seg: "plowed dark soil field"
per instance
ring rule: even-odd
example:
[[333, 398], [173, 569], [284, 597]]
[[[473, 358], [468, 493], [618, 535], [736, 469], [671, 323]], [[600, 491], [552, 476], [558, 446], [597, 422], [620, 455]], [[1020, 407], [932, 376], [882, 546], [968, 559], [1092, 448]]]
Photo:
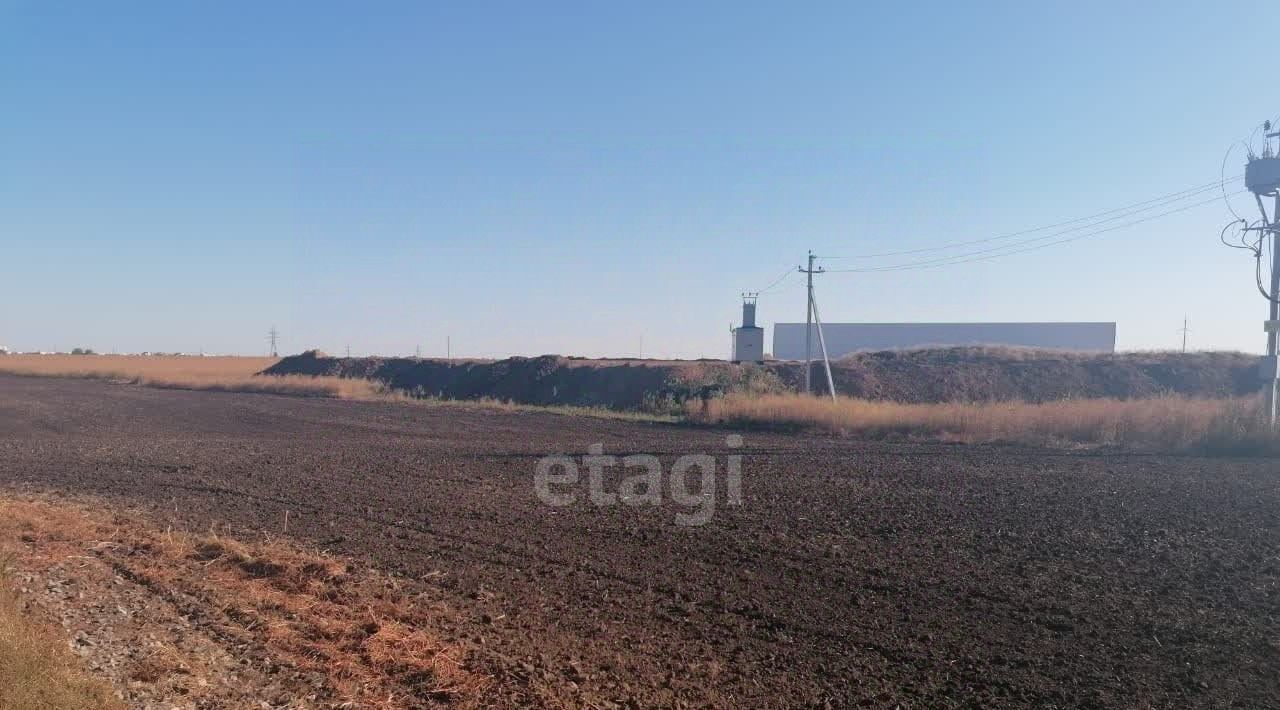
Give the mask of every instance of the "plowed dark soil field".
[[[0, 377], [0, 485], [83, 492], [145, 508], [165, 524], [281, 533], [289, 512], [288, 534], [390, 570], [444, 598], [459, 612], [442, 618], [441, 634], [473, 646], [498, 681], [492, 703], [514, 707], [538, 697], [537, 688], [558, 688], [568, 706], [1192, 708], [1280, 708], [1280, 462], [936, 445], [868, 443], [747, 433], [742, 449], [726, 448], [726, 431], [447, 406], [398, 406], [253, 395], [167, 391], [72, 380]], [[704, 452], [720, 461], [742, 453], [742, 505], [729, 504], [722, 480], [714, 513], [701, 527], [676, 525], [677, 504], [594, 506], [583, 483], [572, 506], [553, 507], [541, 502], [533, 487], [538, 458], [551, 452], [580, 456], [598, 442], [607, 454], [659, 454], [668, 469], [675, 455]]]

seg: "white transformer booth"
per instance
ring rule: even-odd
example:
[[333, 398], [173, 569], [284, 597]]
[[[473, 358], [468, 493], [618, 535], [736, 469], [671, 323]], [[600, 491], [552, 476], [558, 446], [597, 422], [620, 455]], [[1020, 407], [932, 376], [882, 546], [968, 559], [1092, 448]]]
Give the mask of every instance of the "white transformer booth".
[[735, 328], [731, 328], [732, 338], [732, 353], [731, 360], [736, 363], [762, 363], [764, 359], [764, 330], [756, 325], [756, 313], [757, 293], [743, 294], [742, 319], [742, 326]]

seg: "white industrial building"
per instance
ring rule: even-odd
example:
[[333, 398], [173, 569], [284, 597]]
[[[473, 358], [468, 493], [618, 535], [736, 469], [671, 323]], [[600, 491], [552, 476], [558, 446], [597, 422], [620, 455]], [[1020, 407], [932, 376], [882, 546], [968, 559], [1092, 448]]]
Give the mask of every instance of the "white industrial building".
[[[824, 323], [822, 329], [829, 357], [835, 359], [855, 352], [957, 346], [1006, 346], [1093, 353], [1115, 352], [1116, 322], [1046, 322], [1041, 323]], [[772, 356], [781, 360], [803, 360], [806, 356], [806, 323], [777, 323], [774, 327]], [[812, 354], [815, 359], [820, 357], [817, 328], [814, 324], [812, 336]]]

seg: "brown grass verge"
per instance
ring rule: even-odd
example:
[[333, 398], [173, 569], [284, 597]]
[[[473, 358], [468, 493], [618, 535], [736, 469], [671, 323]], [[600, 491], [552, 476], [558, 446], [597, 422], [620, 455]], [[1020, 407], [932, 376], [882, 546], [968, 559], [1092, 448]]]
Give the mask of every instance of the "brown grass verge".
[[127, 380], [128, 383], [164, 389], [179, 389], [209, 391], [258, 393], [368, 401], [413, 401], [408, 395], [389, 389], [377, 381], [331, 377], [315, 377], [299, 375], [281, 376], [224, 377], [205, 379], [186, 377], [171, 378], [143, 377]]
[[169, 389], [262, 393], [370, 401], [397, 401], [411, 399], [401, 393], [390, 390], [380, 383], [368, 380], [331, 377], [285, 376], [260, 376], [256, 374], [277, 361], [273, 358], [243, 357], [69, 355], [11, 355], [0, 357], [0, 372], [29, 376], [83, 378]]
[[1136, 400], [1093, 399], [1071, 400], [1034, 404], [1024, 402], [911, 404], [843, 398], [837, 400], [793, 394], [756, 396], [731, 396], [704, 404], [690, 403], [687, 416], [694, 422], [747, 428], [810, 429], [875, 438], [898, 437], [979, 443], [1002, 442], [1041, 445], [1096, 445], [1171, 451], [1197, 450], [1212, 453], [1263, 453], [1280, 451], [1280, 441], [1266, 430], [1255, 399], [1198, 399], [1176, 396]]
[[150, 355], [68, 355], [64, 354], [34, 355], [0, 355], [0, 371], [15, 374], [76, 377], [184, 379], [203, 380], [226, 378], [249, 377], [274, 364], [279, 359], [266, 357]]
[[[229, 647], [257, 649], [262, 665], [281, 665], [324, 677], [334, 706], [360, 708], [472, 707], [478, 705], [490, 679], [465, 667], [465, 651], [441, 642], [431, 632], [442, 610], [404, 591], [394, 578], [345, 560], [277, 540], [251, 543], [213, 534], [199, 535], [154, 529], [138, 517], [112, 511], [99, 503], [78, 503], [29, 496], [0, 498], [0, 542], [26, 541], [13, 554], [35, 547], [54, 557], [87, 556], [104, 562], [117, 574], [140, 585], [182, 611]], [[141, 667], [134, 670], [134, 681], [166, 672]]]
[[[14, 710], [123, 710], [124, 705], [116, 699], [107, 683], [89, 676], [69, 649], [67, 639], [30, 613], [7, 578], [0, 578], [0, 708]], [[0, 572], [7, 573], [7, 563], [0, 558]]]

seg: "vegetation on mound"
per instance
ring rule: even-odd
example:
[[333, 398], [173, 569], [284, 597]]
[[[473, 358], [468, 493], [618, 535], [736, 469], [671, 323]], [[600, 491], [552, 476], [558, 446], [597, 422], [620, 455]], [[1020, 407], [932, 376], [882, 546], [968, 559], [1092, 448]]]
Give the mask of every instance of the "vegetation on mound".
[[[1097, 355], [1013, 349], [968, 347], [860, 353], [832, 364], [837, 392], [849, 397], [917, 403], [1007, 401], [1047, 402], [1055, 400], [1093, 398], [1138, 399], [1176, 394], [1200, 398], [1229, 398], [1249, 395], [1257, 390], [1257, 357], [1236, 353], [1137, 353]], [[272, 375], [301, 375], [374, 380], [414, 397], [473, 400], [488, 398], [525, 404], [600, 407], [668, 413], [682, 409], [685, 402], [701, 399], [706, 392], [760, 394], [803, 390], [804, 363], [771, 361], [759, 366], [713, 361], [662, 362], [571, 359], [553, 355], [492, 361], [450, 361], [409, 358], [331, 358], [315, 351], [283, 359], [263, 372]], [[826, 389], [820, 366], [812, 369], [813, 388], [820, 392]]]
[[787, 391], [780, 378], [773, 372], [762, 367], [748, 366], [730, 368], [710, 366], [699, 362], [699, 365], [677, 370], [669, 374], [661, 389], [646, 394], [641, 408], [648, 412], [677, 416], [683, 413], [686, 407], [692, 403], [700, 403], [731, 395], [754, 397], [783, 393]]
[[[1147, 352], [1094, 354], [1012, 348], [980, 347], [952, 347], [856, 353], [832, 364], [837, 393], [851, 397], [914, 403], [1011, 401], [1043, 402], [1067, 399], [1102, 398], [1131, 399], [1159, 397], [1174, 394], [1203, 398], [1224, 398], [1246, 396], [1258, 391], [1257, 357], [1239, 353], [1199, 353]], [[777, 363], [772, 365], [791, 390], [803, 390], [803, 363]], [[815, 390], [826, 392], [825, 376], [818, 365], [812, 375]]]

